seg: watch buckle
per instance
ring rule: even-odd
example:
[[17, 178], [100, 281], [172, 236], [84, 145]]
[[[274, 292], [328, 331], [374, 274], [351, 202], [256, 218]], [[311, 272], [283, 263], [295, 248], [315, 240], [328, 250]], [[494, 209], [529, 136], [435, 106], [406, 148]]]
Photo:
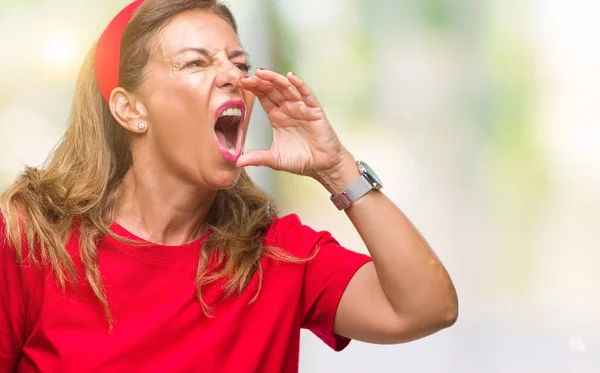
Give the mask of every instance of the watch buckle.
[[347, 192], [341, 192], [331, 198], [338, 210], [344, 210], [348, 208], [352, 205], [352, 201], [351, 200], [346, 193]]

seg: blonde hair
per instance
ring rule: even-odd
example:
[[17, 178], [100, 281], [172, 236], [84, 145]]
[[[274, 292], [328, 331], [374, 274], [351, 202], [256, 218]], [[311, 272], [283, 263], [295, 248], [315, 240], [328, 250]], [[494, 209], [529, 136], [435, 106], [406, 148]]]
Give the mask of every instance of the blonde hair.
[[[64, 291], [68, 282], [77, 282], [75, 265], [65, 246], [75, 228], [79, 231], [79, 252], [85, 272], [86, 279], [103, 307], [111, 327], [114, 323], [99, 272], [97, 244], [104, 235], [115, 237], [110, 228], [114, 221], [113, 213], [121, 195], [122, 180], [132, 164], [128, 135], [113, 117], [101, 93], [95, 78], [95, 45], [87, 55], [79, 74], [68, 129], [43, 168], [28, 168], [0, 198], [0, 207], [5, 220], [7, 237], [14, 247], [21, 262], [27, 258], [37, 265], [49, 265], [60, 288]], [[278, 249], [265, 246], [264, 239], [273, 219], [272, 202], [252, 181], [243, 170], [239, 182], [230, 189], [218, 191], [206, 222], [211, 233], [202, 245], [197, 276], [197, 296], [206, 315], [210, 315], [210, 307], [202, 298], [203, 286], [223, 278], [227, 279], [225, 290], [226, 295], [241, 293], [256, 272], [259, 276], [259, 288], [252, 302], [257, 298], [262, 282], [260, 260], [263, 255], [290, 262], [302, 262], [308, 259], [298, 259]], [[119, 86], [134, 92], [143, 84], [143, 72], [149, 60], [154, 36], [168, 21], [181, 12], [198, 9], [212, 12], [227, 21], [237, 33], [236, 23], [228, 8], [214, 0], [147, 0], [137, 11], [125, 30], [122, 41]], [[208, 262], [210, 257], [216, 257], [218, 270], [209, 274]]]

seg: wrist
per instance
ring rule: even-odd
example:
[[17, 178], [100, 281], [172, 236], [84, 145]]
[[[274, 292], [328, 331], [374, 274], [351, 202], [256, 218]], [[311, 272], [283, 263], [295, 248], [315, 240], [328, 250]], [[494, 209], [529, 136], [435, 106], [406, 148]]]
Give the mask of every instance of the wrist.
[[360, 176], [360, 172], [356, 164], [356, 161], [350, 152], [346, 152], [340, 159], [340, 160], [336, 166], [328, 170], [318, 173], [315, 178], [318, 181], [333, 195], [337, 194], [343, 191], [356, 180]]

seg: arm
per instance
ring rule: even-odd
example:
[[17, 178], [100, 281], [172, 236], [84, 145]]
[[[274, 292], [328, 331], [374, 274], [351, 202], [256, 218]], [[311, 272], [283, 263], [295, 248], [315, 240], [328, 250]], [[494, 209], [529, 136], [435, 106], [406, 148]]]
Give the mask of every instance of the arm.
[[[371, 191], [345, 211], [370, 251], [373, 262], [362, 267], [354, 276], [343, 295], [336, 314], [335, 333], [349, 338], [375, 343], [399, 343], [421, 338], [453, 324], [457, 317], [458, 305], [456, 292], [449, 276], [442, 264], [419, 233], [407, 218], [383, 193]], [[339, 193], [360, 176], [352, 155], [347, 153], [342, 158], [338, 170], [316, 178], [333, 194]]]
[[[456, 320], [458, 307], [456, 293], [449, 277], [442, 265], [410, 222], [394, 204], [381, 193], [371, 191], [346, 211], [365, 243], [374, 262], [363, 266], [350, 281], [342, 297], [336, 314], [335, 331], [342, 336], [375, 343], [399, 343], [425, 336], [450, 325]], [[242, 78], [240, 82], [241, 88], [252, 92], [256, 95], [271, 121], [273, 129], [273, 144], [269, 150], [252, 151], [242, 155], [238, 161], [240, 167], [251, 165], [268, 167], [315, 178], [332, 193], [342, 191], [360, 175], [351, 155], [340, 142], [317, 99], [309, 88], [302, 80], [292, 73], [284, 77], [272, 71], [260, 69], [255, 71], [256, 76]]]

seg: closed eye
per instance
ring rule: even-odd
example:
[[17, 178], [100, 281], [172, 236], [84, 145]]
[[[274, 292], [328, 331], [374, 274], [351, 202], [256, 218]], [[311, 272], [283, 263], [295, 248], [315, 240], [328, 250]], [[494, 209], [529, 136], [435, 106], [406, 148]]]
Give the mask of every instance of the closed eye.
[[[184, 68], [190, 68], [201, 67], [203, 68], [208, 66], [208, 64], [202, 60], [194, 60], [189, 62], [184, 65]], [[251, 67], [252, 66], [248, 63], [235, 63], [235, 66], [241, 71], [246, 73], [250, 71]]]
[[203, 61], [201, 60], [194, 60], [189, 62], [184, 65], [184, 68], [205, 67], [208, 65]]

